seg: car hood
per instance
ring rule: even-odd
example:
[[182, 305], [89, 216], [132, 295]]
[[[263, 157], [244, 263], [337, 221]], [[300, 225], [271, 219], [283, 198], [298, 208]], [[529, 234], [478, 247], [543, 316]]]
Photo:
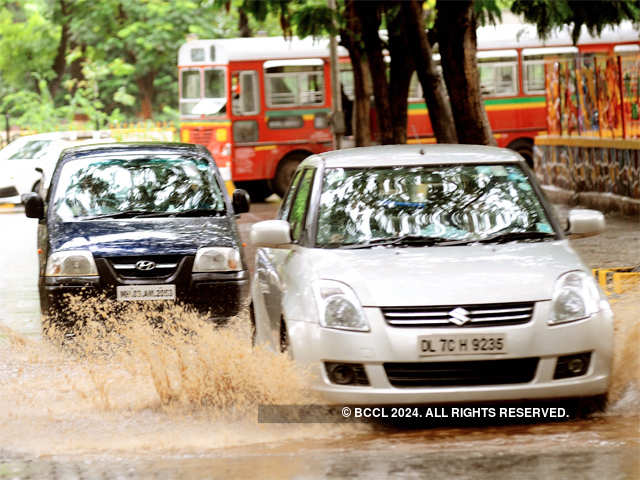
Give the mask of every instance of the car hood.
[[400, 248], [375, 247], [370, 249], [340, 250], [313, 249], [308, 260], [315, 278], [339, 280], [354, 289], [363, 306], [407, 306], [446, 305], [548, 300], [552, 298], [555, 280], [562, 274], [571, 270], [586, 269], [577, 255], [569, 246], [566, 240], [549, 242], [438, 247]]
[[194, 254], [200, 246], [237, 246], [235, 226], [228, 217], [196, 217], [194, 218], [172, 218], [128, 219], [124, 220], [116, 219], [54, 223], [49, 225], [49, 234], [51, 245], [51, 251], [79, 249], [88, 249], [97, 257], [109, 257], [113, 256], [178, 254], [185, 255]]

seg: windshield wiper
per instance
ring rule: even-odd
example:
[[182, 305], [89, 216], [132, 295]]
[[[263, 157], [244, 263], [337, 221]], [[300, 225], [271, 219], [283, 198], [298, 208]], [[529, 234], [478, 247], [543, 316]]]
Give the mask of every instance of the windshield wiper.
[[138, 215], [142, 218], [159, 217], [187, 217], [210, 216], [215, 216], [222, 215], [226, 212], [222, 209], [215, 209], [195, 208], [177, 212], [151, 212], [147, 214]]
[[411, 245], [412, 246], [431, 246], [435, 245], [442, 246], [449, 246], [464, 245], [471, 242], [468, 240], [454, 240], [442, 237], [432, 237], [416, 235], [405, 235], [397, 237], [379, 238], [373, 239], [365, 243], [355, 244], [349, 244], [341, 246], [342, 249], [357, 249], [370, 248], [376, 246]]
[[475, 240], [479, 243], [505, 243], [510, 241], [523, 240], [542, 240], [550, 238], [556, 238], [556, 235], [552, 233], [535, 231], [522, 231], [520, 232], [511, 232], [501, 233], [482, 239]]
[[128, 210], [107, 214], [98, 215], [84, 218], [81, 220], [91, 220], [111, 218], [130, 218], [145, 215], [152, 215], [160, 213], [147, 210], [132, 209]]

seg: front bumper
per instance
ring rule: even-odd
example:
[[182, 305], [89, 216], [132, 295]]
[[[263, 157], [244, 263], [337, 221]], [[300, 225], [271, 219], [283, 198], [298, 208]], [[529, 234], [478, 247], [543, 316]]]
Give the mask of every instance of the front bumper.
[[[605, 393], [608, 389], [613, 349], [613, 330], [610, 310], [605, 309], [585, 320], [551, 327], [545, 322], [550, 313], [551, 302], [536, 302], [533, 319], [524, 325], [463, 329], [458, 327], [433, 329], [423, 328], [399, 328], [388, 326], [378, 308], [364, 308], [371, 327], [370, 333], [350, 332], [322, 328], [318, 324], [305, 321], [288, 321], [289, 338], [294, 359], [309, 367], [314, 377], [313, 387], [332, 404], [416, 404], [553, 399], [593, 396]], [[532, 380], [522, 383], [462, 386], [392, 387], [384, 367], [385, 362], [447, 362], [521, 359], [535, 357], [538, 361]], [[498, 333], [504, 334], [509, 353], [501, 354], [442, 355], [435, 357], [419, 357], [417, 336], [435, 333], [442, 335], [468, 333], [487, 335]], [[370, 386], [342, 385], [331, 383], [324, 367], [324, 362], [358, 363], [363, 364]], [[582, 352], [591, 352], [590, 366], [585, 374], [577, 377], [553, 379], [558, 357]]]
[[174, 284], [176, 288], [176, 302], [195, 309], [202, 314], [212, 317], [229, 317], [237, 314], [248, 305], [249, 276], [247, 271], [227, 272], [192, 273], [193, 257], [184, 257], [172, 275], [165, 277], [131, 279], [120, 276], [105, 259], [95, 258], [99, 275], [91, 277], [40, 277], [39, 287], [41, 311], [45, 315], [54, 316], [69, 313], [70, 297], [95, 298], [116, 301], [116, 288], [122, 285], [151, 285]]

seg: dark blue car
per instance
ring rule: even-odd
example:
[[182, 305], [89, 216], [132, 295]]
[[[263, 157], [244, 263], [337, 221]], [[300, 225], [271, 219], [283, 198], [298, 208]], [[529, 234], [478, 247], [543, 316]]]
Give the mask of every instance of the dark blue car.
[[40, 252], [39, 289], [42, 313], [53, 318], [65, 310], [69, 293], [92, 297], [100, 294], [119, 302], [165, 300], [187, 304], [212, 317], [233, 316], [246, 305], [249, 278], [234, 215], [248, 211], [249, 204], [247, 192], [235, 190], [231, 202], [213, 158], [205, 148], [197, 145], [172, 143], [140, 143], [136, 144], [110, 144], [76, 147], [64, 151], [55, 169], [46, 199], [32, 193], [24, 200], [27, 217], [40, 219], [38, 240]]

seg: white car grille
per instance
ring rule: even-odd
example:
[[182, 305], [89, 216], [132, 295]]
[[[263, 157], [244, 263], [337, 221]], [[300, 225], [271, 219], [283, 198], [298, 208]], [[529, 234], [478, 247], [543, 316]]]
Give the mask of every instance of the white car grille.
[[534, 302], [521, 302], [518, 303], [440, 306], [418, 307], [382, 307], [381, 309], [387, 323], [394, 327], [459, 327], [464, 328], [523, 324], [529, 322], [533, 316]]

